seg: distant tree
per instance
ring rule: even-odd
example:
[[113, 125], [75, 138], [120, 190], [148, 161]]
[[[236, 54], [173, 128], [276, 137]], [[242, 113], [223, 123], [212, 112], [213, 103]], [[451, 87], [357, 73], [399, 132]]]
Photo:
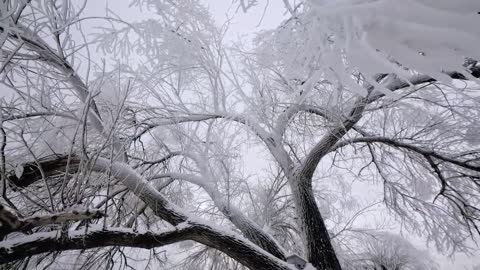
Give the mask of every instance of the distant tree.
[[370, 264], [372, 269], [391, 270], [418, 270], [422, 269], [427, 270], [437, 270], [437, 265], [431, 258], [427, 251], [419, 250], [404, 238], [398, 235], [384, 232], [378, 232], [373, 235], [363, 237], [363, 244], [365, 252], [359, 255]]
[[[338, 255], [341, 248], [352, 248], [343, 240], [362, 229], [353, 224], [373, 206], [355, 201], [351, 181], [376, 186], [379, 191], [371, 201], [381, 201], [405, 229], [425, 237], [441, 251], [468, 251], [466, 239], [479, 234], [480, 202], [479, 92], [480, 60], [479, 1], [425, 1], [283, 1], [290, 17], [274, 30], [260, 33], [250, 45], [229, 45], [223, 39], [227, 26], [218, 27], [200, 1], [136, 0], [129, 7], [132, 12], [144, 11], [139, 19], [130, 21], [107, 8], [105, 17], [91, 16], [87, 12], [94, 1], [42, 0], [0, 1], [1, 84], [0, 145], [1, 194], [0, 207], [0, 262], [13, 269], [44, 267], [71, 261], [74, 269], [159, 267], [169, 257], [158, 248], [179, 242], [178, 268], [241, 269], [295, 269], [285, 258], [296, 252], [319, 270], [342, 270]], [[254, 176], [245, 171], [247, 151], [258, 152], [264, 162]], [[239, 1], [241, 9], [248, 11], [257, 1]], [[400, 248], [385, 251], [394, 258]], [[150, 249], [142, 253], [132, 252], [132, 248]]]

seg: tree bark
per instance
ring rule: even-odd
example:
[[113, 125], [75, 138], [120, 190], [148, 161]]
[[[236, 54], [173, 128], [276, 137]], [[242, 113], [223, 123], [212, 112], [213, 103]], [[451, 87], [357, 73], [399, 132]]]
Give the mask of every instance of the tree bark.
[[298, 222], [302, 232], [306, 255], [309, 262], [315, 267], [320, 270], [342, 270], [334, 250], [323, 218], [316, 203], [312, 185], [312, 180], [315, 170], [322, 158], [330, 152], [330, 148], [334, 146], [360, 119], [365, 108], [367, 98], [358, 98], [348, 116], [341, 124], [329, 131], [322, 138], [313, 148], [303, 161], [295, 169], [289, 180], [295, 202]]
[[59, 232], [38, 233], [31, 235], [26, 238], [17, 238], [10, 240], [0, 242], [0, 263], [6, 263], [47, 252], [74, 250], [81, 250], [111, 246], [122, 246], [149, 249], [163, 246], [186, 240], [193, 240], [219, 250], [251, 269], [278, 270], [294, 270], [289, 265], [282, 261], [277, 259], [260, 249], [251, 248], [252, 244], [248, 240], [240, 238], [233, 234], [226, 232], [222, 232], [204, 224], [191, 223], [184, 226], [179, 227], [175, 230], [156, 234], [151, 232], [137, 233], [131, 230], [119, 229], [93, 229], [89, 231], [82, 230], [76, 231], [69, 231], [67, 235], [63, 235]]
[[341, 267], [331, 243], [329, 234], [321, 214], [316, 203], [313, 193], [311, 182], [305, 181], [301, 181], [301, 179], [295, 178], [290, 181], [300, 228], [301, 229], [307, 260], [315, 267], [319, 270], [341, 270]]

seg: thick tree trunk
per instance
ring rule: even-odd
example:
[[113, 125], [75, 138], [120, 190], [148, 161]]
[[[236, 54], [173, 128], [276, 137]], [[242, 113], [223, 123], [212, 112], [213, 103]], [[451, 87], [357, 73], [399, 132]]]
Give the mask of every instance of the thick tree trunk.
[[290, 182], [297, 211], [298, 221], [302, 234], [305, 247], [306, 257], [311, 264], [319, 270], [342, 270], [330, 240], [330, 237], [321, 214], [316, 203], [311, 185], [305, 183], [309, 181], [300, 181], [294, 178]]
[[312, 187], [312, 179], [315, 171], [319, 163], [325, 155], [329, 153], [330, 148], [334, 146], [361, 118], [365, 105], [366, 98], [358, 98], [353, 107], [347, 119], [340, 125], [327, 132], [323, 138], [318, 142], [303, 161], [292, 172], [289, 180], [295, 202], [299, 225], [303, 234], [303, 239], [305, 246], [305, 250], [308, 261], [319, 270], [342, 270], [331, 243], [330, 238], [323, 219], [316, 203]]

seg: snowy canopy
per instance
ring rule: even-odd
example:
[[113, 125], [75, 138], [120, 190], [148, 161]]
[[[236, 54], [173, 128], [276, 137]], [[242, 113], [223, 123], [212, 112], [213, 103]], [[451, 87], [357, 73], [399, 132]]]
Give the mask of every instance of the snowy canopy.
[[352, 73], [358, 72], [381, 91], [387, 91], [373, 81], [372, 77], [379, 73], [394, 73], [401, 78], [407, 79], [414, 73], [425, 74], [448, 84], [452, 80], [442, 72], [456, 71], [470, 78], [465, 62], [468, 58], [479, 59], [480, 28], [478, 26], [480, 22], [480, 1], [472, 0], [457, 1], [411, 0], [398, 1], [394, 0], [312, 0], [307, 3], [304, 13], [286, 22], [277, 38], [285, 59], [292, 73], [298, 73], [299, 66], [320, 69], [329, 81], [341, 81], [353, 92], [365, 95], [366, 91], [349, 78]]

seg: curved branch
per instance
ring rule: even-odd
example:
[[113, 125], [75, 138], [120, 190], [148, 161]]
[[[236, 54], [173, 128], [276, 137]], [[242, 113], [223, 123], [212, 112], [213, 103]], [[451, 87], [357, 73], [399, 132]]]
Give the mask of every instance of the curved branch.
[[168, 177], [173, 179], [182, 180], [193, 184], [203, 188], [212, 200], [217, 208], [221, 211], [223, 215], [239, 229], [246, 238], [259, 246], [281, 260], [286, 260], [286, 253], [270, 234], [267, 233], [239, 209], [231, 204], [225, 196], [208, 180], [195, 175], [176, 173], [163, 173], [150, 178], [151, 180]]
[[157, 127], [175, 124], [191, 122], [199, 122], [214, 119], [223, 118], [219, 115], [199, 114], [194, 114], [190, 115], [170, 118], [162, 119], [154, 123], [150, 123], [144, 124], [142, 124], [147, 126], [141, 131], [137, 134], [132, 137], [131, 140], [134, 141], [138, 139], [146, 133]]
[[328, 110], [328, 109], [306, 104], [297, 104], [289, 107], [279, 116], [276, 125], [275, 129], [277, 134], [276, 135], [282, 138], [287, 128], [288, 124], [294, 117], [298, 112], [307, 112], [312, 114], [317, 115], [329, 121], [334, 122], [340, 120], [334, 118], [335, 113]]
[[265, 269], [292, 270], [294, 269], [286, 263], [277, 259], [259, 249], [251, 249], [251, 243], [244, 239], [239, 238], [233, 234], [216, 230], [209, 226], [202, 224], [192, 222], [178, 226], [174, 230], [161, 233], [144, 232], [138, 233], [128, 229], [120, 228], [91, 229], [86, 232], [84, 230], [70, 231], [62, 235], [62, 232], [58, 231], [42, 233], [38, 233], [25, 237], [16, 238], [11, 240], [0, 242], [0, 263], [6, 263], [42, 253], [57, 251], [74, 250], [80, 250], [112, 246], [118, 246], [133, 247], [149, 249], [175, 243], [181, 241], [192, 240], [222, 251], [251, 269]]
[[312, 149], [308, 154], [304, 160], [298, 167], [296, 173], [298, 173], [297, 178], [306, 185], [311, 185], [311, 179], [318, 164], [323, 157], [330, 152], [330, 149], [359, 121], [363, 115], [363, 112], [366, 106], [368, 99], [367, 97], [357, 99], [346, 120], [345, 120], [336, 127], [328, 131]]
[[[364, 110], [367, 104], [369, 104], [379, 99], [385, 95], [382, 93], [375, 93], [369, 96], [360, 98], [357, 99], [349, 113], [349, 116], [343, 122], [323, 136], [321, 140], [317, 143], [309, 153], [300, 167], [301, 178], [311, 179], [312, 175], [321, 159], [328, 153], [331, 152], [331, 148], [362, 118]], [[431, 82], [435, 82], [436, 80], [426, 75], [416, 75], [411, 77], [408, 81], [395, 77], [384, 86], [391, 91], [396, 91], [412, 85], [418, 85]], [[460, 79], [464, 80], [469, 79], [457, 72], [444, 72], [453, 79]], [[474, 66], [469, 69], [470, 70], [472, 77], [480, 78], [480, 67]], [[384, 75], [378, 75], [375, 81], [378, 81], [386, 77]], [[369, 85], [367, 87], [368, 92], [373, 91], [373, 86]], [[325, 113], [319, 112], [323, 115]]]
[[[79, 169], [80, 161], [78, 157], [72, 155], [69, 163], [69, 159], [68, 155], [52, 155], [54, 156], [45, 157], [37, 161], [39, 162], [29, 162], [21, 165], [23, 168], [23, 172], [19, 177], [13, 172], [8, 172], [8, 179], [11, 185], [12, 184], [14, 189], [18, 187], [24, 188], [42, 179], [42, 171], [45, 177], [51, 177], [67, 173], [74, 173]], [[68, 172], [66, 171], [68, 163]]]
[[219, 250], [248, 267], [254, 269], [290, 269], [288, 265], [282, 260], [275, 257], [250, 241], [234, 233], [224, 229], [219, 229], [211, 226], [206, 222], [196, 219], [184, 210], [172, 203], [127, 164], [113, 161], [99, 157], [90, 166], [90, 170], [101, 173], [109, 173], [114, 177], [118, 179], [132, 192], [140, 199], [159, 217], [175, 226], [182, 224], [194, 224], [195, 228], [201, 231], [191, 239], [198, 242]]
[[[42, 39], [35, 33], [31, 31], [27, 28], [17, 23], [16, 28], [21, 31], [10, 32], [9, 35], [14, 39], [21, 40], [30, 50], [37, 53], [42, 61], [49, 64], [63, 72], [74, 89], [83, 102], [87, 102], [89, 94], [88, 88], [82, 80], [67, 61], [56, 54], [54, 50]], [[93, 111], [91, 114], [91, 118], [95, 127], [100, 131], [103, 132], [103, 124], [101, 123], [99, 111], [94, 101], [92, 99], [89, 104]]]
[[77, 221], [95, 219], [97, 219], [105, 216], [102, 211], [97, 209], [81, 209], [59, 212], [51, 214], [40, 215], [36, 215], [24, 218], [19, 217], [0, 204], [0, 240], [10, 233], [18, 231], [25, 232], [37, 227], [42, 226], [70, 221]]
[[109, 134], [109, 130], [106, 130], [101, 118], [100, 112], [87, 85], [67, 60], [62, 57], [62, 53], [57, 54], [38, 34], [33, 32], [28, 28], [21, 25], [17, 24], [18, 31], [9, 33], [9, 36], [15, 39], [20, 40], [25, 43], [25, 46], [39, 55], [39, 59], [57, 69], [62, 73], [82, 102], [88, 106], [88, 116], [94, 128], [103, 136], [107, 137], [112, 136], [113, 140], [113, 147], [117, 153], [120, 153], [123, 160], [126, 160], [126, 154], [122, 141], [114, 134]]
[[445, 155], [435, 151], [396, 140], [391, 138], [376, 136], [369, 137], [363, 137], [355, 138], [339, 142], [329, 151], [334, 151], [342, 147], [353, 144], [358, 143], [382, 143], [394, 147], [407, 149], [422, 155], [435, 158], [464, 168], [478, 172], [480, 172], [480, 166], [477, 166], [470, 164], [466, 161], [459, 160]]
[[204, 121], [212, 119], [223, 119], [228, 120], [245, 125], [247, 127], [266, 145], [270, 152], [286, 173], [291, 171], [293, 162], [286, 151], [284, 150], [278, 137], [272, 135], [259, 125], [258, 125], [256, 120], [251, 119], [247, 116], [243, 115], [227, 113], [215, 113], [211, 114], [195, 114], [174, 118], [170, 120], [161, 120], [157, 123], [153, 123], [147, 124], [147, 128], [136, 135], [131, 139], [133, 140], [137, 139], [150, 130], [159, 126], [178, 123]]
[[0, 242], [0, 263], [6, 263], [43, 253], [56, 251], [77, 250], [81, 250], [111, 246], [119, 246], [143, 248], [148, 249], [162, 246], [185, 240], [192, 239], [193, 230], [190, 226], [182, 229], [166, 232], [156, 234], [151, 232], [137, 233], [132, 230], [128, 230], [123, 228], [94, 229], [63, 232], [59, 231], [35, 233], [26, 237], [20, 237], [5, 241]]

